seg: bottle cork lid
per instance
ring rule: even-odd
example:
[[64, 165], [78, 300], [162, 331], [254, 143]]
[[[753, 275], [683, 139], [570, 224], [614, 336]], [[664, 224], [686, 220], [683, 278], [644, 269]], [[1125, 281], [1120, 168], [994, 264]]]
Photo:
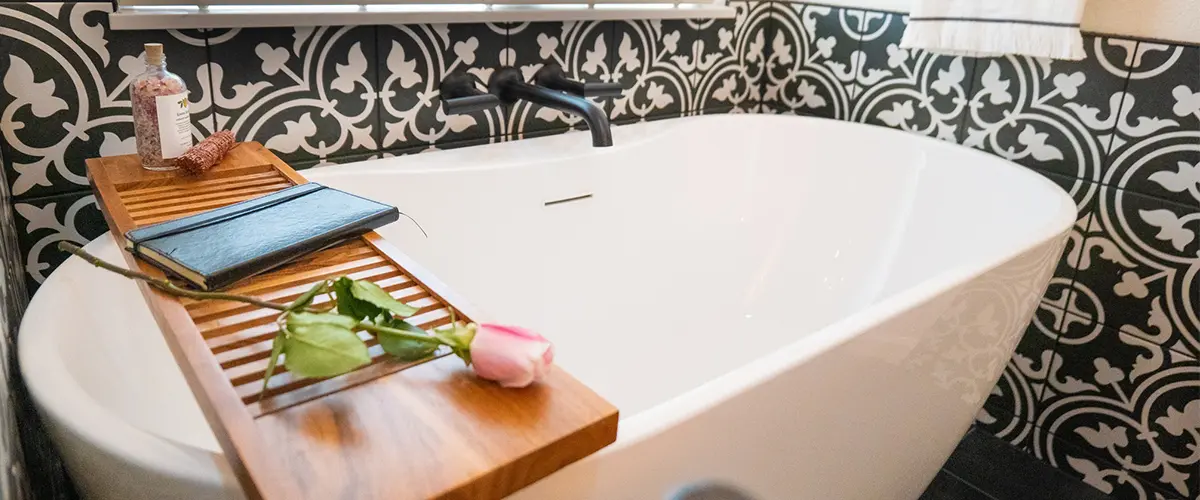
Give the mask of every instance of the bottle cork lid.
[[163, 46], [159, 43], [146, 43], [144, 47], [146, 55], [146, 63], [149, 65], [157, 65], [162, 63], [163, 59]]

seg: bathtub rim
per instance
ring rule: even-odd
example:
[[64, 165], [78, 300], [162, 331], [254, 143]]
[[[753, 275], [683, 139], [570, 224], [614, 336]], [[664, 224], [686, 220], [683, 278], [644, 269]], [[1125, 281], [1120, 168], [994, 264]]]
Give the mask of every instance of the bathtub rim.
[[[126, 420], [99, 402], [79, 384], [61, 356], [62, 352], [58, 341], [62, 339], [62, 332], [31, 334], [34, 330], [26, 331], [27, 319], [45, 307], [44, 314], [53, 314], [53, 304], [42, 306], [60, 297], [47, 298], [47, 294], [35, 294], [31, 300], [19, 328], [17, 349], [22, 377], [46, 428], [54, 427], [76, 439], [82, 439], [92, 448], [100, 450], [126, 464], [194, 484], [214, 484], [210, 469], [197, 468], [197, 463], [210, 463], [227, 480], [220, 483], [225, 488], [234, 478], [225, 474], [230, 471], [222, 451], [200, 446], [141, 428]], [[96, 254], [97, 246], [110, 246], [121, 252], [111, 234], [106, 233], [84, 246], [87, 251]], [[57, 282], [55, 276], [63, 276], [55, 270], [41, 286], [45, 287]], [[75, 265], [88, 265], [81, 257], [72, 256], [67, 260]], [[54, 353], [44, 358], [31, 357], [30, 353]], [[74, 454], [58, 449], [60, 455]], [[125, 283], [136, 288], [135, 283]]]
[[[1074, 224], [1078, 212], [1074, 202], [1057, 184], [1027, 168], [979, 150], [897, 130], [812, 117], [755, 114], [751, 115], [710, 115], [634, 124], [620, 127], [635, 132], [642, 126], [649, 129], [636, 135], [640, 139], [626, 143], [630, 148], [691, 122], [703, 120], [820, 120], [822, 126], [869, 127], [877, 133], [901, 135], [933, 148], [953, 148], [961, 154], [976, 155], [991, 162], [1004, 162], [1036, 182], [1045, 183], [1058, 198], [1058, 210], [1035, 228], [1030, 228], [1027, 242], [998, 252], [985, 253], [973, 262], [948, 269], [797, 340], [788, 343], [693, 388], [632, 415], [622, 415], [617, 441], [595, 454], [600, 455], [621, 450], [721, 404], [757, 385], [853, 339], [856, 335], [998, 267], [1031, 250], [1065, 236]], [[41, 292], [33, 297], [18, 329], [18, 358], [39, 362], [18, 364], [38, 411], [52, 420], [46, 424], [59, 426], [109, 454], [132, 465], [189, 482], [214, 485], [211, 470], [194, 468], [196, 463], [216, 460], [218, 472], [226, 460], [221, 450], [201, 447], [137, 427], [99, 403], [76, 382], [60, 355], [49, 361], [31, 356], [33, 352], [61, 354], [57, 341], [62, 335], [30, 334], [38, 325], [30, 324], [41, 303], [58, 299]], [[351, 176], [375, 174], [382, 170], [392, 173], [415, 174], [529, 168], [581, 155], [609, 154], [621, 148], [598, 152], [579, 141], [579, 134], [562, 134], [489, 146], [526, 148], [555, 141], [579, 145], [566, 147], [537, 161], [517, 164], [511, 162], [453, 167], [421, 164], [429, 162], [405, 162], [403, 157], [366, 160], [332, 170], [311, 170], [306, 172], [315, 183], [328, 175]], [[466, 154], [481, 147], [442, 151], [442, 160], [454, 160], [455, 153]], [[42, 286], [50, 289], [61, 274], [55, 271]], [[221, 486], [227, 487], [232, 478], [223, 472]], [[107, 238], [110, 245], [116, 244], [108, 233], [88, 244]], [[85, 265], [81, 259], [72, 255], [68, 260]]]
[[[596, 455], [613, 452], [632, 445], [731, 399], [742, 392], [853, 339], [857, 333], [868, 330], [937, 296], [1004, 265], [1023, 254], [1067, 236], [1078, 217], [1078, 208], [1072, 198], [1051, 180], [1019, 164], [974, 148], [908, 132], [865, 124], [798, 115], [727, 114], [685, 117], [677, 119], [632, 124], [650, 126], [648, 133], [640, 134], [630, 147], [649, 141], [685, 124], [703, 120], [757, 120], [818, 122], [823, 127], [840, 127], [913, 140], [924, 147], [951, 150], [958, 154], [971, 155], [997, 165], [1004, 164], [1017, 174], [1049, 188], [1059, 203], [1054, 214], [1048, 214], [1042, 224], [1029, 230], [1027, 242], [994, 252], [983, 253], [973, 262], [947, 269], [797, 340], [793, 341], [684, 392], [631, 415], [622, 414], [617, 441], [600, 451]], [[580, 156], [580, 150], [569, 148], [559, 154], [545, 156], [538, 161], [518, 164], [498, 161], [494, 164], [445, 166], [398, 162], [396, 157], [361, 161], [333, 170], [311, 172], [309, 179], [318, 182], [325, 176], [353, 177], [400, 173], [407, 175], [488, 171], [509, 168], [535, 168], [546, 163], [561, 162]], [[504, 144], [522, 145], [551, 140], [560, 140], [572, 134], [561, 134]]]
[[598, 453], [614, 451], [639, 443], [656, 434], [686, 422], [690, 417], [700, 414], [732, 399], [760, 383], [765, 382], [856, 338], [860, 334], [876, 327], [938, 296], [1012, 261], [1024, 253], [1046, 245], [1053, 245], [1056, 239], [1065, 238], [1070, 231], [1069, 227], [1063, 232], [1032, 245], [1024, 251], [978, 272], [972, 272], [966, 265], [954, 272], [947, 272], [920, 283], [936, 286], [923, 287], [915, 293], [894, 295], [856, 313], [839, 320], [800, 339], [793, 341], [753, 359], [744, 364], [676, 396], [621, 420], [618, 430], [618, 440]]

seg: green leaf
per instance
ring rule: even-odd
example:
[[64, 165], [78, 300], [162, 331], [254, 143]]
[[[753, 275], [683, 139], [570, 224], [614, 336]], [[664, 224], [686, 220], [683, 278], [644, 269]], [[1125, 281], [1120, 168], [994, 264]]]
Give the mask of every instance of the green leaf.
[[260, 392], [260, 401], [265, 394], [269, 386], [269, 382], [273, 375], [279, 358], [283, 351], [285, 340], [284, 328], [281, 328], [273, 340], [271, 354], [265, 372], [262, 390]]
[[406, 317], [411, 316], [416, 313], [418, 309], [398, 301], [393, 298], [387, 292], [377, 285], [369, 281], [361, 280], [353, 280], [351, 287], [351, 292], [355, 298], [368, 302], [375, 306], [388, 311], [400, 317]]
[[[409, 362], [421, 360], [432, 356], [439, 346], [437, 344], [421, 342], [383, 332], [379, 332], [377, 336], [381, 347], [388, 353], [403, 361]], [[382, 326], [406, 331], [422, 335], [429, 335], [425, 331], [403, 320], [393, 319], [378, 323]]]
[[331, 377], [343, 374], [370, 363], [370, 357], [365, 343], [351, 330], [332, 318], [340, 315], [324, 314], [305, 314], [316, 318], [301, 318], [295, 322], [296, 316], [303, 313], [292, 313], [289, 317], [289, 334], [285, 339], [283, 348], [284, 362], [290, 372], [302, 377]]
[[333, 285], [336, 295], [337, 305], [337, 309], [340, 314], [352, 317], [358, 320], [369, 318], [375, 318], [381, 314], [382, 309], [366, 301], [356, 298], [352, 291], [354, 280], [344, 276], [336, 280]]
[[292, 312], [288, 314], [287, 322], [289, 327], [293, 329], [300, 327], [319, 325], [328, 325], [343, 328], [348, 330], [352, 329], [358, 325], [359, 321], [354, 318], [344, 315], [332, 313], [316, 313]]

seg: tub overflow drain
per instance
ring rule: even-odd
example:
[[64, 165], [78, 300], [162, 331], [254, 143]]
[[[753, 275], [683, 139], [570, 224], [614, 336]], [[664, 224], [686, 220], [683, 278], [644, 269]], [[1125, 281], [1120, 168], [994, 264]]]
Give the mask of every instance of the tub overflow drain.
[[590, 192], [586, 194], [580, 195], [548, 201], [544, 202], [544, 206], [549, 206], [579, 201], [591, 198], [593, 196]]

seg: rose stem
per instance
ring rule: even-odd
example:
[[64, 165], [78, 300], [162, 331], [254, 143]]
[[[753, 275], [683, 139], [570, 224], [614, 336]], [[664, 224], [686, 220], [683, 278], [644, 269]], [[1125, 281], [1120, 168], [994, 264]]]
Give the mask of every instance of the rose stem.
[[287, 311], [290, 306], [262, 300], [253, 297], [217, 292], [207, 292], [195, 291], [182, 288], [165, 279], [156, 278], [140, 272], [126, 269], [111, 264], [90, 254], [77, 245], [61, 240], [58, 244], [59, 249], [80, 257], [95, 266], [131, 279], [143, 281], [156, 288], [168, 294], [200, 300], [220, 300], [240, 302], [281, 311]]
[[407, 331], [381, 326], [367, 322], [363, 322], [356, 326], [360, 329], [379, 334], [385, 334], [410, 340], [420, 342], [438, 345], [449, 345], [432, 336], [418, 334]]
[[[202, 300], [221, 300], [241, 302], [286, 312], [295, 310], [295, 306], [303, 302], [299, 300], [290, 305], [285, 305], [264, 301], [251, 297], [225, 293], [192, 291], [178, 287], [166, 279], [158, 279], [143, 273], [122, 268], [111, 264], [88, 253], [73, 243], [63, 241], [58, 244], [60, 249], [78, 256], [96, 266], [132, 279], [143, 281], [169, 294]], [[445, 344], [433, 336], [423, 335], [364, 322], [357, 326], [361, 329], [375, 333], [381, 333], [414, 341], [441, 345]], [[304, 295], [310, 296], [322, 292], [322, 282]], [[328, 312], [321, 310], [316, 310], [316, 312]]]

